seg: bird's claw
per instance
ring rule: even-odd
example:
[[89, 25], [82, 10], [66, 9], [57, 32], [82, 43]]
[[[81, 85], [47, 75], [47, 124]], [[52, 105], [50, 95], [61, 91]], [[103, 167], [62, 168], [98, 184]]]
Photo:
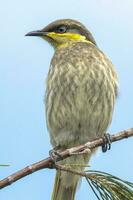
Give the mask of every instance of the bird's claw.
[[101, 139], [103, 139], [102, 152], [106, 152], [106, 151], [111, 149], [111, 139], [110, 134], [106, 133], [108, 134], [104, 134], [104, 137]]
[[50, 157], [54, 163], [62, 159], [62, 157], [59, 151], [58, 151], [54, 149], [50, 150], [49, 153]]

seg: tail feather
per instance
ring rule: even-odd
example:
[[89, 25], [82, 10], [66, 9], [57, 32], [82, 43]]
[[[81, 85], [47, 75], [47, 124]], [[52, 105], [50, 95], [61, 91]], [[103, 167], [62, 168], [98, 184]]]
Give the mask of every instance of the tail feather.
[[[75, 195], [77, 186], [78, 179], [77, 182], [75, 184], [68, 186], [68, 187], [63, 184], [63, 180], [64, 181], [61, 177], [63, 172], [62, 172], [58, 170], [56, 173], [55, 182], [54, 188], [51, 200], [74, 200]], [[73, 179], [75, 175], [71, 175], [72, 180]]]
[[[71, 173], [58, 170], [57, 170], [55, 179], [54, 188], [51, 200], [74, 200], [75, 196], [76, 190], [79, 180], [81, 177], [77, 175], [75, 175]], [[87, 164], [90, 158], [90, 155], [76, 155], [59, 162], [62, 164], [67, 164], [67, 166], [71, 167], [72, 167], [71, 164], [74, 164], [73, 166], [75, 170], [82, 171], [84, 170], [84, 167], [80, 167], [82, 166], [80, 165]], [[70, 163], [70, 166], [69, 165]], [[75, 165], [75, 168], [74, 166]]]

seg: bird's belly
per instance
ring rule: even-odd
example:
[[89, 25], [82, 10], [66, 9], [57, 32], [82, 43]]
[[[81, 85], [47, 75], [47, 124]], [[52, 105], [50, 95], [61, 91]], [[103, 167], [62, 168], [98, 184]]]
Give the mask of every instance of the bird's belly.
[[47, 122], [48, 126], [51, 136], [51, 143], [55, 146], [71, 146], [80, 144], [84, 143], [89, 140], [92, 140], [101, 135], [105, 132], [111, 120], [114, 103], [114, 97], [110, 90], [106, 90], [102, 84], [101, 88], [95, 86], [95, 88], [87, 88], [87, 84], [80, 84], [78, 87], [75, 83], [68, 86], [62, 84], [59, 88], [52, 88], [49, 92], [46, 105], [47, 109]]

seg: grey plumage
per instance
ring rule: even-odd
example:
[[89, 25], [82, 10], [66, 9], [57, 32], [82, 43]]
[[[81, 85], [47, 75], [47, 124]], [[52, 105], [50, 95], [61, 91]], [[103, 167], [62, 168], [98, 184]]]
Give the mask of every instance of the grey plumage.
[[111, 120], [114, 107], [115, 99], [117, 95], [117, 77], [113, 68], [112, 64], [106, 57], [98, 48], [91, 44], [81, 43], [77, 43], [72, 45], [56, 51], [51, 63], [47, 81], [46, 102], [46, 110], [47, 122], [49, 130], [52, 135], [51, 140], [53, 146], [70, 146], [74, 143], [75, 145], [83, 143], [87, 141], [95, 138], [102, 135], [106, 130]]
[[[117, 76], [111, 62], [97, 47], [92, 44], [87, 44], [82, 42], [80, 43], [76, 43], [58, 50], [57, 49], [52, 60], [47, 80], [46, 103], [46, 109], [47, 123], [50, 134], [51, 142], [54, 147], [59, 146], [61, 150], [66, 148], [85, 143], [103, 135], [106, 131], [108, 126], [111, 122], [114, 105], [117, 94]], [[55, 200], [69, 200], [66, 196], [66, 191], [75, 191], [79, 177], [65, 172], [60, 172], [61, 185], [54, 194], [58, 195], [52, 199]], [[71, 157], [59, 163], [64, 164], [82, 164], [87, 164], [90, 158], [90, 155], [80, 155]], [[78, 170], [83, 170], [83, 167], [74, 167]]]
[[[115, 100], [117, 96], [117, 89], [118, 81], [116, 72], [111, 62], [102, 51], [98, 48], [94, 39], [91, 33], [84, 25], [77, 21], [69, 19], [65, 19], [63, 20], [58, 20], [50, 24], [41, 30], [28, 33], [27, 36], [39, 36], [51, 43], [55, 49], [55, 53], [52, 59], [47, 79], [45, 100], [47, 125], [50, 135], [51, 144], [61, 150], [81, 144], [101, 136], [105, 133], [111, 121], [114, 108]], [[52, 196], [52, 200], [74, 200], [76, 190], [79, 179], [79, 176], [57, 170], [54, 188]], [[72, 166], [77, 170], [84, 170], [81, 166], [88, 163], [91, 155], [83, 154], [85, 155], [76, 155], [59, 162], [62, 164], [72, 167]]]

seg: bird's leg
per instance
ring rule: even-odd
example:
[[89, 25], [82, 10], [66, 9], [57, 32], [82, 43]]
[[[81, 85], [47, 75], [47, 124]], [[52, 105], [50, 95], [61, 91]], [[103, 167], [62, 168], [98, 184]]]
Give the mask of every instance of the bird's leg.
[[111, 141], [110, 134], [106, 133], [108, 134], [104, 134], [103, 138], [101, 139], [103, 139], [102, 152], [106, 152], [106, 151], [111, 149]]
[[57, 161], [62, 159], [60, 152], [59, 153], [60, 146], [59, 145], [55, 147], [49, 151], [50, 158], [51, 158], [53, 162], [57, 162]]

